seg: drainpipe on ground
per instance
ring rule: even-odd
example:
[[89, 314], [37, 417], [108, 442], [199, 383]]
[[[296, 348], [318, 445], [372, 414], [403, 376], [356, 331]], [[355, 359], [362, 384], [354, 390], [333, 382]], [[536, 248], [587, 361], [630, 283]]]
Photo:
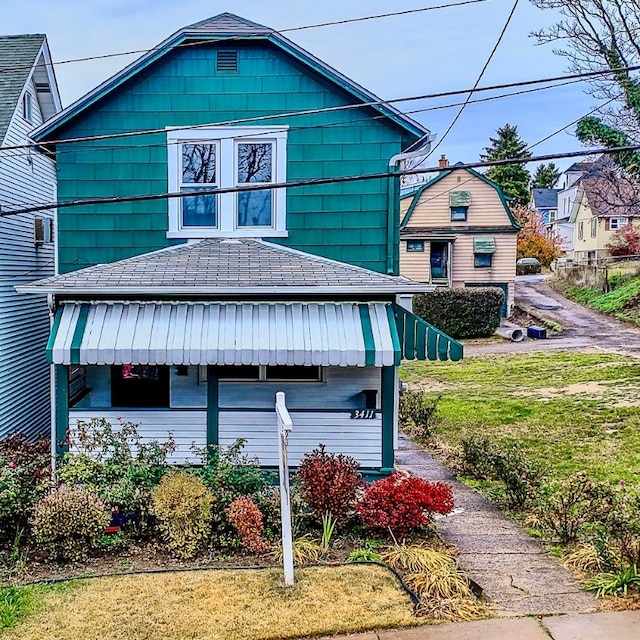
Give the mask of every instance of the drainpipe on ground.
[[[387, 244], [387, 274], [394, 274], [394, 250], [396, 241], [395, 236], [396, 222], [399, 223], [396, 219], [396, 189], [397, 183], [396, 176], [390, 176], [388, 179], [388, 195]], [[429, 133], [416, 143], [419, 145], [415, 150], [397, 154], [391, 157], [388, 164], [390, 173], [397, 173], [401, 162], [405, 160], [427, 155], [430, 152], [431, 144], [435, 138], [435, 134]]]

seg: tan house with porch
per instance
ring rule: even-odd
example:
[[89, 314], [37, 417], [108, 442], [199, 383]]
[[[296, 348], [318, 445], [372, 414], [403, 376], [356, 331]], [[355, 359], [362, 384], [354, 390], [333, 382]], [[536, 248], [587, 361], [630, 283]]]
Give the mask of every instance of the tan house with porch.
[[440, 159], [443, 171], [417, 190], [404, 196], [401, 200], [400, 253], [400, 270], [402, 275], [416, 281], [454, 288], [486, 286], [500, 287], [505, 293], [505, 303], [502, 311], [505, 316], [509, 314], [513, 305], [516, 258], [516, 240], [519, 227], [511, 213], [506, 199], [499, 186], [472, 169], [449, 167], [444, 157]]

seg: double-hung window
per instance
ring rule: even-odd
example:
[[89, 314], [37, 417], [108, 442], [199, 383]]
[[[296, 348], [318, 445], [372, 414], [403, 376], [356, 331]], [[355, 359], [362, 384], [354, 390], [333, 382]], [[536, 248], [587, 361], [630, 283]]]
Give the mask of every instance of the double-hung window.
[[199, 129], [171, 130], [167, 132], [168, 154], [168, 177], [169, 191], [186, 195], [169, 200], [169, 226], [168, 237], [183, 238], [227, 237], [286, 237], [286, 194], [284, 189], [274, 189], [272, 184], [286, 182], [286, 149], [287, 127], [215, 127]]

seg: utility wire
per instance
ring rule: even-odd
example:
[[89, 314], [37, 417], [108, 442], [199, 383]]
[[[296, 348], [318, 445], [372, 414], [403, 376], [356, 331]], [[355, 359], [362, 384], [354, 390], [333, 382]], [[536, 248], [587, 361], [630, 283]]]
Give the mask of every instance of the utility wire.
[[307, 110], [303, 110], [210, 123], [198, 125], [167, 127], [109, 134], [43, 141], [38, 143], [5, 146], [0, 148], [0, 152], [42, 146], [120, 138], [132, 137], [162, 133], [172, 130], [179, 130], [187, 128], [195, 130], [217, 126], [224, 126], [276, 119], [363, 108], [388, 105], [400, 102], [407, 102], [448, 97], [475, 92], [475, 93], [557, 82], [563, 83], [570, 80], [586, 78], [612, 74], [621, 71], [631, 71], [640, 70], [640, 64], [613, 71], [609, 69], [551, 77], [493, 85], [471, 89], [464, 89], [384, 100], [380, 100]]
[[[175, 192], [130, 196], [101, 197], [31, 206], [11, 211], [4, 211], [0, 217], [48, 210], [82, 206], [132, 202], [152, 201], [168, 199], [191, 197], [202, 195], [212, 195], [291, 188], [320, 185], [344, 183], [378, 179], [393, 178], [397, 176], [441, 172], [443, 167], [437, 167], [407, 170], [395, 172], [380, 172], [330, 178], [319, 178], [289, 182], [230, 187], [211, 189], [200, 189], [196, 192]], [[455, 169], [471, 169], [522, 163], [579, 157], [640, 150], [640, 145], [627, 145], [611, 148], [585, 149], [570, 152], [541, 155], [534, 157], [506, 159], [502, 160], [484, 161], [455, 165]]]
[[494, 56], [502, 41], [510, 24], [517, 7], [519, 0], [515, 0], [513, 5], [495, 44], [490, 53], [476, 80], [472, 89], [468, 94], [464, 102], [444, 133], [426, 157], [431, 156], [447, 137], [461, 116], [471, 99]]
[[[461, 0], [457, 2], [432, 6], [386, 13], [312, 24], [275, 30], [268, 27], [264, 27], [266, 33], [275, 35], [304, 30], [348, 24], [385, 18], [415, 14], [430, 11], [486, 2], [490, 0]], [[154, 47], [149, 49], [134, 50], [70, 59], [41, 64], [37, 66], [56, 66], [73, 63], [138, 54], [145, 54], [161, 50], [165, 47]], [[29, 70], [32, 65], [1, 68], [0, 73]], [[247, 38], [245, 34], [231, 37], [221, 38], [225, 42]], [[203, 42], [183, 43], [174, 48], [199, 45]]]
[[[531, 93], [553, 89], [582, 82], [578, 79], [552, 85], [540, 87], [535, 87], [493, 96], [489, 96], [469, 101], [469, 104], [474, 104], [523, 95]], [[331, 123], [289, 127], [288, 132], [341, 127], [350, 127], [354, 124], [387, 118], [382, 113], [352, 120]], [[108, 146], [102, 145], [100, 146], [84, 146], [74, 149], [62, 149], [56, 150], [56, 157], [69, 153], [80, 154], [96, 151], [117, 150], [123, 150], [123, 145], [114, 145]], [[406, 116], [453, 108], [461, 106], [464, 102], [456, 102], [447, 104], [405, 111]], [[166, 148], [172, 145], [181, 144], [181, 141], [164, 141], [166, 142], [138, 144], [133, 148]], [[16, 149], [15, 153], [7, 154], [11, 157], [27, 157], [33, 154], [33, 144], [27, 149]], [[234, 136], [216, 136], [217, 141], [228, 137], [241, 138], [246, 136], [232, 135]], [[245, 135], [253, 138], [256, 134], [250, 133]], [[586, 116], [598, 110], [597, 107]], [[564, 125], [563, 129], [572, 125]], [[275, 128], [272, 133], [278, 132]]]

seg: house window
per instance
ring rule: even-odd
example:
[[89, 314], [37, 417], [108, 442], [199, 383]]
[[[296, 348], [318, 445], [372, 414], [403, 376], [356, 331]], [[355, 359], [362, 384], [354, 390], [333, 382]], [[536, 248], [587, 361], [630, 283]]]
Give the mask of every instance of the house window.
[[468, 207], [464, 206], [453, 206], [450, 208], [451, 214], [451, 221], [467, 221], [467, 215]]
[[583, 239], [584, 231], [584, 224], [582, 221], [578, 223], [578, 239]]
[[220, 380], [227, 381], [292, 381], [296, 382], [303, 381], [322, 381], [322, 368], [317, 366], [254, 365], [240, 365], [232, 366], [216, 366], [212, 367], [212, 371]]
[[592, 238], [595, 238], [597, 233], [597, 219], [598, 218], [594, 217], [590, 220], [590, 233]]
[[168, 408], [170, 404], [169, 366], [131, 365], [116, 365], [111, 367], [111, 407], [151, 408]]
[[492, 255], [494, 254], [488, 253], [475, 253], [474, 256], [474, 267], [479, 268], [486, 268], [492, 266]]
[[[272, 184], [286, 181], [286, 151], [287, 127], [216, 127], [204, 129], [171, 131], [167, 133], [168, 153], [169, 191], [195, 195], [169, 199], [169, 238], [240, 237], [286, 237], [286, 194], [284, 189], [272, 189]], [[211, 193], [214, 189], [231, 190], [226, 193]], [[252, 187], [242, 192], [242, 187]]]
[[424, 252], [425, 246], [424, 240], [407, 240], [406, 245], [406, 252]]
[[616, 230], [621, 228], [627, 225], [628, 221], [629, 220], [625, 217], [621, 217], [617, 218], [610, 218], [610, 224], [609, 226], [610, 230]]
[[549, 217], [548, 219], [550, 223], [555, 221], [557, 217], [557, 211], [556, 209], [552, 209], [550, 210], [549, 211]]
[[33, 122], [33, 110], [32, 97], [30, 93], [26, 92], [23, 97], [23, 116], [28, 122]]

